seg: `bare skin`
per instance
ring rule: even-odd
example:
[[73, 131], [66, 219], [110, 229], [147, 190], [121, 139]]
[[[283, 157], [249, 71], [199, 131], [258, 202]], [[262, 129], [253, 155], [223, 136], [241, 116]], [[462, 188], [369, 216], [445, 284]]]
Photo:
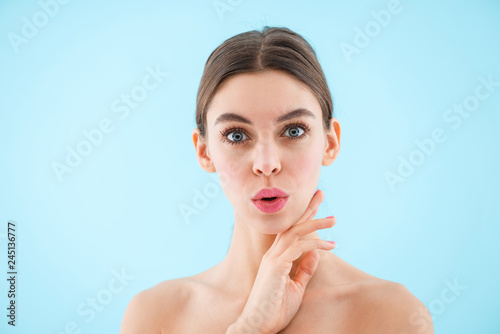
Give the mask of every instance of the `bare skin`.
[[[300, 308], [288, 326], [278, 333], [332, 333], [341, 334], [372, 333], [376, 334], [433, 333], [432, 322], [425, 306], [401, 284], [380, 279], [363, 272], [344, 261], [329, 251], [320, 251], [321, 255], [316, 274], [320, 273], [327, 281], [312, 278], [308, 285]], [[134, 333], [224, 333], [239, 317], [247, 300], [240, 295], [228, 292], [225, 283], [231, 282], [230, 278], [221, 280], [224, 271], [222, 262], [208, 270], [192, 277], [182, 278], [166, 281], [144, 291], [137, 295], [127, 310], [134, 319], [123, 319], [121, 334]], [[412, 316], [419, 321], [412, 324], [409, 320]]]
[[[120, 334], [158, 333], [235, 333], [235, 325], [249, 320], [249, 300], [266, 296], [273, 277], [264, 276], [274, 268], [268, 266], [259, 271], [267, 253], [273, 249], [278, 236], [293, 230], [311, 204], [319, 178], [321, 166], [329, 166], [336, 158], [340, 148], [340, 125], [334, 117], [330, 121], [329, 130], [325, 132], [320, 105], [312, 92], [299, 81], [279, 71], [267, 71], [262, 73], [240, 74], [229, 79], [218, 89], [207, 116], [207, 135], [204, 139], [196, 128], [193, 132], [193, 141], [200, 166], [207, 172], [216, 172], [230, 181], [221, 183], [224, 193], [234, 208], [235, 224], [230, 248], [224, 260], [208, 270], [194, 276], [165, 281], [136, 295], [126, 309]], [[304, 288], [283, 306], [283, 316], [264, 320], [266, 334], [275, 326], [279, 333], [343, 333], [426, 334], [433, 333], [432, 322], [424, 305], [401, 284], [383, 280], [363, 272], [337, 257], [318, 235], [316, 229], [332, 227], [335, 222], [319, 224], [322, 218], [314, 218], [315, 212], [303, 223], [316, 226], [308, 233], [299, 237], [311, 247], [291, 262], [287, 279], [290, 283], [281, 288], [287, 289], [302, 279]], [[253, 205], [251, 198], [259, 189], [277, 187], [289, 193], [289, 200], [283, 210], [270, 214], [261, 212]], [[301, 140], [289, 139], [289, 125], [274, 121], [288, 112], [299, 108], [307, 108], [314, 116], [300, 115], [293, 120], [308, 124], [308, 132], [293, 122], [293, 129], [303, 129]], [[227, 122], [216, 122], [228, 110], [249, 119], [251, 124], [234, 120]], [[282, 243], [286, 246], [281, 253], [293, 248], [298, 249], [297, 243]], [[304, 275], [304, 262], [312, 275], [306, 279]], [[235, 145], [228, 143], [242, 137], [244, 141]], [[320, 189], [318, 193], [320, 203], [324, 196]], [[261, 333], [258, 325], [252, 333]], [[226, 129], [233, 124], [232, 133]]]

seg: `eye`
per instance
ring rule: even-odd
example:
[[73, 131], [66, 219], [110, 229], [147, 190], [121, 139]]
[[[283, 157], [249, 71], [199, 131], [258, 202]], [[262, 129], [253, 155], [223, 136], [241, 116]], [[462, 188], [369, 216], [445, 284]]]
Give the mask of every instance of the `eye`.
[[239, 144], [243, 143], [245, 139], [248, 139], [248, 137], [244, 132], [244, 130], [240, 128], [230, 128], [226, 130], [221, 132], [222, 137], [222, 141], [227, 142], [233, 145], [235, 144]]
[[[287, 130], [291, 137], [299, 138], [302, 134], [303, 133], [305, 133], [305, 130], [298, 126], [294, 126], [287, 128], [285, 131], [286, 134]], [[302, 133], [300, 131], [301, 129]]]
[[244, 136], [246, 136], [243, 132], [239, 131], [234, 131], [230, 133], [229, 133], [228, 137], [229, 139], [232, 135], [232, 141], [237, 142], [243, 141], [244, 140]]
[[[220, 132], [222, 136], [221, 141], [226, 142], [232, 145], [239, 144], [243, 144], [250, 138], [246, 134], [244, 129], [237, 127], [232, 127]], [[289, 140], [295, 140], [302, 139], [306, 138], [310, 130], [309, 126], [304, 123], [299, 121], [294, 123], [288, 124], [285, 127], [283, 134], [289, 133], [289, 135], [283, 136]]]
[[284, 133], [288, 132], [291, 136], [285, 136], [290, 140], [295, 140], [302, 139], [306, 138], [310, 130], [309, 126], [304, 123], [299, 121], [291, 124], [288, 124], [285, 129]]

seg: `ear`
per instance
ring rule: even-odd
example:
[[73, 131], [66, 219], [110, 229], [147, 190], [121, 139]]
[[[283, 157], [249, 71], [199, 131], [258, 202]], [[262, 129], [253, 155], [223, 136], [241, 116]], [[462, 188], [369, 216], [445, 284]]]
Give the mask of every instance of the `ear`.
[[330, 129], [326, 137], [327, 142], [326, 145], [322, 162], [322, 166], [327, 166], [331, 164], [336, 158], [339, 152], [340, 148], [340, 138], [341, 132], [340, 125], [338, 121], [335, 117], [332, 117], [330, 121]]
[[193, 142], [195, 147], [198, 162], [203, 169], [208, 172], [212, 173], [216, 171], [215, 167], [209, 153], [207, 144], [204, 139], [200, 134], [199, 128], [195, 128], [192, 133]]

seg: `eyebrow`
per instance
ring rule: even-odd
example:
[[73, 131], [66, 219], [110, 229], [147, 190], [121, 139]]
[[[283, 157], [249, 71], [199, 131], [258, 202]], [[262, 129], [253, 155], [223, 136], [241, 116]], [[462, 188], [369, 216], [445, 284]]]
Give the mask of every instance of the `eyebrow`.
[[[311, 117], [315, 119], [316, 117], [313, 112], [305, 108], [299, 108], [297, 109], [282, 115], [275, 119], [273, 123], [279, 123], [304, 116]], [[254, 124], [251, 121], [244, 117], [238, 114], [232, 112], [228, 112], [220, 115], [215, 121], [214, 126], [220, 123], [234, 121], [252, 125]]]

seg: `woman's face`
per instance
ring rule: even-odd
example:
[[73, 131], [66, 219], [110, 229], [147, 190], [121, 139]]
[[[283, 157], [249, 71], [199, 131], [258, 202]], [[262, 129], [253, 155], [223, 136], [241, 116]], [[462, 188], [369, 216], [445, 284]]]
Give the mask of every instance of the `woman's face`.
[[[317, 100], [308, 87], [293, 77], [283, 72], [272, 70], [263, 72], [240, 74], [230, 78], [221, 86], [212, 100], [212, 104], [207, 114], [207, 135], [204, 142], [198, 135], [199, 131], [195, 129], [193, 134], [199, 162], [205, 170], [218, 173], [224, 193], [234, 208], [236, 219], [240, 218], [260, 233], [275, 234], [284, 231], [296, 222], [304, 211], [315, 191], [319, 180], [321, 166], [330, 164], [335, 158], [340, 147], [339, 143], [340, 128], [335, 117], [331, 121], [331, 129], [329, 133], [324, 132], [321, 108]], [[251, 198], [263, 188], [269, 189], [276, 187], [289, 195], [284, 207], [273, 213], [265, 213], [257, 208]], [[303, 110], [291, 114], [294, 110]]]

